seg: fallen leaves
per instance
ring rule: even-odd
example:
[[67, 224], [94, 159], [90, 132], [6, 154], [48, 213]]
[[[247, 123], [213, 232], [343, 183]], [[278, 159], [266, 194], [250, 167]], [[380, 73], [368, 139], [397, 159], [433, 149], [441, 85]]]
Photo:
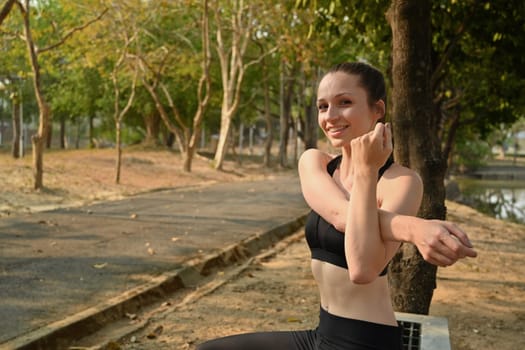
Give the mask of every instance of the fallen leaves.
[[137, 314], [127, 313], [125, 313], [125, 316], [131, 320], [136, 320], [137, 318]]
[[102, 263], [98, 263], [93, 265], [93, 267], [97, 269], [102, 269], [104, 268], [109, 264], [106, 262]]
[[149, 339], [154, 339], [161, 335], [163, 331], [163, 327], [164, 326], [160, 325], [156, 327], [152, 332], [148, 333], [146, 337]]
[[147, 248], [147, 253], [150, 255], [155, 255], [156, 252], [155, 251], [151, 246], [152, 245], [148, 242], [146, 242], [145, 245]]

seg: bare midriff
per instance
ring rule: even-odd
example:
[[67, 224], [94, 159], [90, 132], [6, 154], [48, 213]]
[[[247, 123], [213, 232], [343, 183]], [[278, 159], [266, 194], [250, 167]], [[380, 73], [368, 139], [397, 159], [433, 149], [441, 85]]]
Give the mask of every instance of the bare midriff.
[[325, 262], [316, 259], [312, 259], [311, 266], [313, 275], [319, 287], [321, 307], [331, 314], [342, 317], [361, 320], [387, 325], [398, 326], [390, 299], [387, 276], [379, 276], [373, 282], [366, 284], [355, 284], [351, 280], [347, 269]]

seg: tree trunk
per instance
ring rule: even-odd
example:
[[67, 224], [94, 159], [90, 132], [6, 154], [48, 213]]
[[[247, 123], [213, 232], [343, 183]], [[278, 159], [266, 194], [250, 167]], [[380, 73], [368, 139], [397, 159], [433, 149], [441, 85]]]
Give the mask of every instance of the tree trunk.
[[33, 85], [36, 99], [39, 110], [39, 126], [36, 134], [32, 135], [33, 155], [33, 163], [34, 189], [39, 190], [43, 188], [43, 157], [44, 149], [51, 121], [51, 112], [50, 108], [45, 100], [41, 87], [41, 83], [40, 68], [36, 49], [33, 41], [30, 24], [30, 1], [26, 0], [25, 7], [19, 3], [22, 12], [24, 23], [24, 32], [25, 40], [28, 51], [29, 60], [31, 65], [33, 76]]
[[[131, 88], [131, 92], [129, 96], [125, 107], [121, 111], [120, 106], [120, 100], [119, 71], [124, 60], [126, 51], [124, 51], [115, 65], [112, 72], [112, 78], [114, 89], [114, 115], [116, 138], [116, 153], [117, 151], [116, 162], [115, 183], [120, 184], [122, 157], [122, 145], [121, 129], [124, 118], [131, 107], [135, 96], [136, 88], [136, 84], [138, 76], [138, 71], [136, 69]], [[126, 49], [128, 45], [128, 42], [126, 42]]]
[[163, 88], [163, 91], [166, 97], [169, 101], [170, 108], [175, 120], [181, 128], [178, 127], [172, 122], [168, 113], [164, 107], [160, 98], [157, 92], [156, 84], [149, 83], [147, 79], [143, 77], [142, 80], [144, 85], [155, 103], [156, 109], [169, 132], [173, 133], [176, 142], [182, 155], [187, 150], [188, 142], [188, 137], [186, 137], [189, 133], [189, 128], [185, 125], [180, 116], [180, 114], [173, 101], [167, 89]]
[[95, 143], [94, 136], [95, 138], [94, 131], [94, 116], [89, 116], [88, 134], [89, 144], [89, 148], [91, 149], [95, 148]]
[[159, 143], [159, 136], [161, 119], [158, 113], [152, 112], [145, 115], [144, 120], [146, 131], [146, 135], [143, 144], [147, 146], [157, 146]]
[[192, 148], [191, 152], [188, 148], [188, 151], [183, 153], [183, 170], [187, 172], [191, 172], [191, 167], [194, 155], [194, 151]]
[[291, 116], [291, 108], [294, 84], [293, 76], [295, 71], [293, 68], [291, 72], [287, 72], [286, 66], [283, 61], [281, 65], [280, 99], [281, 106], [280, 111], [280, 133], [279, 156], [279, 165], [286, 168], [288, 164], [287, 159], [288, 158], [287, 149], [289, 137], [289, 132]]
[[240, 166], [242, 163], [242, 156], [244, 148], [244, 124], [241, 120], [239, 127], [239, 145], [238, 143], [239, 150], [237, 160]]
[[222, 107], [223, 111], [221, 113], [221, 122], [218, 141], [217, 148], [214, 159], [215, 165], [215, 169], [222, 170], [223, 163], [229, 143], [229, 138], [231, 126], [231, 117], [224, 109], [226, 108]]
[[166, 147], [170, 149], [173, 148], [173, 147], [175, 143], [175, 135], [174, 133], [169, 131], [170, 130], [165, 130], [164, 135], [164, 144]]
[[8, 15], [15, 4], [16, 2], [16, 0], [7, 0], [0, 9], [0, 26], [6, 17], [7, 18]]
[[62, 149], [66, 149], [67, 147], [67, 141], [66, 136], [67, 138], [66, 131], [66, 121], [65, 117], [62, 117], [60, 120], [60, 148]]
[[46, 148], [49, 149], [51, 148], [52, 144], [53, 131], [52, 124], [50, 123], [46, 137]]
[[[61, 43], [37, 51], [32, 35], [30, 21], [30, 0], [20, 0], [13, 2], [17, 4], [22, 14], [24, 30], [24, 39], [28, 51], [29, 61], [32, 69], [33, 77], [33, 83], [34, 91], [39, 111], [39, 125], [37, 133], [32, 136], [33, 154], [34, 188], [38, 190], [43, 188], [43, 155], [45, 143], [51, 126], [51, 110], [45, 99], [41, 86], [41, 75], [38, 59], [38, 53], [58, 46], [66, 40], [67, 36], [62, 39]], [[96, 20], [99, 20], [107, 11], [106, 9]]]
[[[431, 22], [430, 17], [431, 6], [429, 0], [392, 0], [387, 16], [391, 26], [393, 37], [393, 63], [392, 72], [393, 90], [392, 94], [394, 138], [396, 142], [394, 155], [397, 162], [410, 167], [419, 173], [423, 181], [424, 187], [423, 201], [418, 215], [425, 218], [444, 219], [446, 214], [444, 203], [445, 196], [444, 179], [446, 164], [441, 154], [440, 145], [436, 132], [430, 125], [433, 116], [432, 93], [430, 87]], [[413, 245], [405, 243], [390, 265], [389, 274], [393, 304], [396, 311], [424, 314], [428, 314], [433, 292], [436, 285], [436, 266], [426, 263]]]
[[270, 108], [270, 92], [268, 82], [268, 76], [267, 61], [265, 58], [263, 61], [263, 74], [264, 104], [264, 118], [266, 125], [266, 137], [264, 145], [264, 156], [263, 163], [266, 168], [269, 168], [271, 165], [271, 151], [273, 140], [273, 126]]
[[454, 141], [458, 130], [460, 126], [460, 113], [459, 109], [451, 112], [453, 114], [445, 144], [443, 148], [443, 158], [447, 160], [447, 169], [450, 169], [453, 165], [453, 151]]
[[[305, 149], [313, 148], [317, 148], [318, 132], [319, 128], [317, 118], [317, 113], [316, 94], [311, 94], [310, 98], [305, 100], [304, 107], [305, 117], [304, 124], [305, 124], [303, 133], [304, 145]], [[320, 75], [318, 71], [315, 77], [309, 80], [311, 83], [310, 89], [311, 88], [313, 92], [318, 84], [318, 80]], [[307, 90], [306, 83], [303, 90]], [[309, 81], [306, 78], [305, 81]]]
[[21, 124], [20, 101], [18, 95], [13, 98], [12, 103], [13, 107], [12, 114], [13, 136], [12, 141], [12, 154], [13, 158], [21, 158]]
[[116, 165], [115, 170], [116, 168], [115, 177], [115, 182], [116, 184], [120, 184], [121, 171], [122, 160], [121, 133], [121, 128], [122, 122], [118, 119], [115, 124], [116, 128]]
[[247, 67], [259, 62], [265, 56], [263, 55], [256, 59], [244, 64], [245, 54], [250, 41], [254, 22], [251, 20], [253, 8], [249, 5], [245, 6], [243, 1], [231, 1], [232, 9], [231, 16], [228, 20], [231, 25], [230, 29], [231, 37], [231, 44], [227, 46], [223, 39], [223, 17], [225, 13], [221, 11], [220, 7], [216, 7], [215, 12], [215, 16], [217, 25], [216, 30], [216, 50], [218, 55], [220, 66], [223, 95], [221, 111], [221, 124], [217, 149], [214, 157], [215, 169], [220, 170], [226, 153], [231, 124], [231, 120], [238, 108], [240, 99], [240, 94], [244, 77]]
[[210, 70], [211, 62], [209, 31], [209, 13], [208, 0], [203, 0], [203, 13], [201, 21], [201, 37], [203, 49], [201, 66], [202, 70], [201, 76], [199, 82], [197, 94], [198, 102], [198, 107], [193, 119], [193, 133], [189, 139], [187, 149], [184, 158], [184, 170], [190, 173], [193, 158], [201, 135], [202, 123], [205, 111], [210, 100], [211, 86]]
[[34, 187], [35, 190], [39, 190], [44, 187], [43, 180], [43, 156], [47, 138], [48, 127], [50, 120], [50, 110], [47, 104], [42, 104], [40, 107], [39, 121], [40, 120], [38, 132], [31, 137], [32, 145], [33, 167]]
[[75, 144], [75, 148], [78, 149], [80, 148], [81, 129], [81, 121], [82, 120], [78, 119], [76, 121], [76, 131]]
[[317, 132], [318, 128], [317, 117], [316, 105], [313, 97], [307, 104], [304, 108], [305, 112], [305, 116], [304, 139], [304, 145], [305, 149], [313, 148], [317, 148], [317, 139], [318, 141]]

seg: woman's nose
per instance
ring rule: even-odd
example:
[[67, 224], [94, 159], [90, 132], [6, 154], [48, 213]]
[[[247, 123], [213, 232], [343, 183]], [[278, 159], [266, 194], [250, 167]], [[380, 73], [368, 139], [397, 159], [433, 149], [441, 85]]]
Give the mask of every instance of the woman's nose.
[[326, 116], [328, 120], [329, 119], [335, 118], [339, 116], [339, 109], [335, 106], [330, 105], [327, 110]]

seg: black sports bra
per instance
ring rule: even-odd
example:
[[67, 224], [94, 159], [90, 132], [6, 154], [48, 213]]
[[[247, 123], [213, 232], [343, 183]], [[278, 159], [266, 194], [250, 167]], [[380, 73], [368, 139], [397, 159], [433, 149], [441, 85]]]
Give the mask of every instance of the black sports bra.
[[[327, 262], [343, 268], [348, 269], [345, 253], [344, 242], [344, 233], [337, 230], [333, 225], [329, 223], [312, 209], [307, 218], [305, 226], [305, 234], [308, 245], [311, 251], [311, 258]], [[340, 155], [331, 160], [327, 165], [327, 170], [331, 177], [341, 162], [342, 156]], [[383, 174], [394, 162], [391, 156], [384, 165], [379, 169], [378, 180]], [[387, 273], [387, 265], [380, 275], [381, 277]]]

